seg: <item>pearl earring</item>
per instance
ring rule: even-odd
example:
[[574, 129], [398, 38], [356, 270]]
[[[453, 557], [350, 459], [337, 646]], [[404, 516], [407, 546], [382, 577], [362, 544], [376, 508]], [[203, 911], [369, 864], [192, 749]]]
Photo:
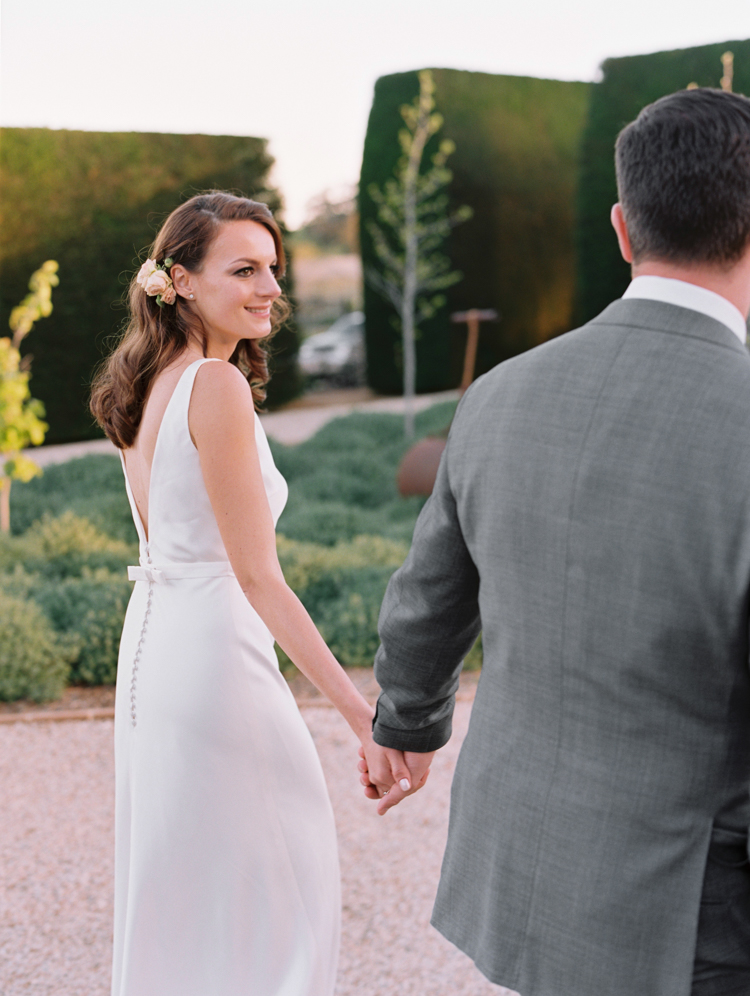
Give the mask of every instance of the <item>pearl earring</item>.
[[191, 300], [192, 298], [193, 300], [194, 296], [192, 293], [189, 296]]

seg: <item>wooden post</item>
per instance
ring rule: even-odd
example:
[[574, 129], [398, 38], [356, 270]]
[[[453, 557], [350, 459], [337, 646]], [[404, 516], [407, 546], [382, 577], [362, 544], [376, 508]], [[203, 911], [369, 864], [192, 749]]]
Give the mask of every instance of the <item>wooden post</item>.
[[720, 81], [721, 89], [727, 92], [732, 92], [733, 82], [733, 53], [727, 50], [721, 57], [723, 71], [723, 75]]
[[456, 312], [451, 315], [451, 320], [455, 323], [467, 323], [468, 332], [464, 363], [463, 373], [459, 389], [462, 395], [473, 382], [475, 371], [479, 332], [479, 325], [481, 321], [493, 321], [498, 319], [498, 313], [492, 309], [471, 309], [465, 312]]

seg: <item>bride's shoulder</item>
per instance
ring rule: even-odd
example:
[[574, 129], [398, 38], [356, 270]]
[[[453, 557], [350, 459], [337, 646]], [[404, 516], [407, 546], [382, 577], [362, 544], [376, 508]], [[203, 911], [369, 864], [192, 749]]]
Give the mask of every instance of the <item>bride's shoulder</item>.
[[212, 360], [201, 364], [196, 373], [193, 391], [193, 398], [203, 397], [214, 403], [221, 402], [225, 400], [231, 403], [238, 401], [245, 401], [249, 395], [252, 401], [252, 393], [246, 378], [236, 365], [222, 360]]
[[213, 429], [220, 423], [246, 422], [254, 420], [254, 407], [251, 388], [246, 378], [234, 364], [218, 360], [201, 364], [196, 373], [189, 410], [189, 419], [191, 431], [200, 430], [201, 426]]

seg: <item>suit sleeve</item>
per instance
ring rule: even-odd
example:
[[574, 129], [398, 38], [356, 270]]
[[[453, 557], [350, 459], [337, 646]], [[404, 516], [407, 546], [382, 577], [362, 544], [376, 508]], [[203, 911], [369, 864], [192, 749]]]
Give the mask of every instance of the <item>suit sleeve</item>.
[[440, 462], [435, 486], [419, 517], [408, 559], [389, 581], [379, 617], [380, 646], [375, 659], [375, 676], [382, 690], [373, 724], [373, 736], [378, 745], [424, 753], [440, 748], [449, 740], [459, 674], [465, 657], [481, 629], [478, 600], [479, 577], [464, 540], [449, 479], [451, 437]]

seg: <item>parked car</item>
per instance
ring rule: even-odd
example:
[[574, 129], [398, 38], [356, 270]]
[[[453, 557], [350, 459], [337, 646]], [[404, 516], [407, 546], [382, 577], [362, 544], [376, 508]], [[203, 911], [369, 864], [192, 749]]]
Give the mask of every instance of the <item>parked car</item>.
[[298, 362], [302, 371], [311, 379], [326, 379], [341, 385], [354, 386], [365, 383], [365, 359], [364, 312], [356, 311], [344, 315], [325, 331], [313, 335], [304, 340], [300, 346]]

